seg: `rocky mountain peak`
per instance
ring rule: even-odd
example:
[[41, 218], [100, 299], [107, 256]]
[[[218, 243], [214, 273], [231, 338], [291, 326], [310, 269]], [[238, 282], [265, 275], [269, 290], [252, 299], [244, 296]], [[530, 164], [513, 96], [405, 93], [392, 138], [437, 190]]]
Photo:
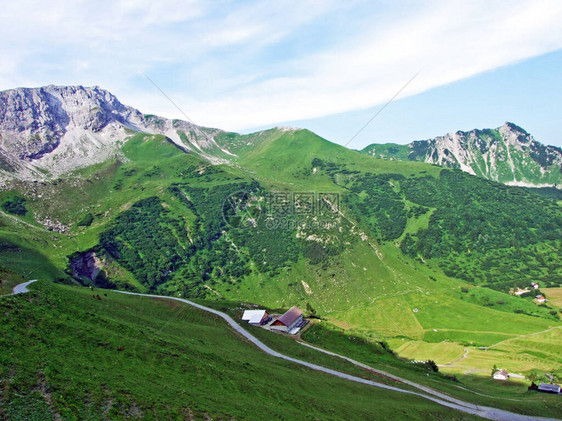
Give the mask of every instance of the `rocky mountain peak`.
[[104, 161], [119, 152], [119, 146], [131, 136], [131, 131], [165, 135], [185, 152], [194, 151], [213, 161], [219, 161], [230, 154], [215, 142], [214, 137], [218, 130], [200, 128], [189, 122], [144, 115], [136, 109], [123, 104], [110, 92], [97, 86], [62, 86], [50, 85], [36, 88], [17, 88], [0, 92], [0, 171], [24, 179], [40, 179], [49, 176], [55, 176], [71, 170]]
[[98, 133], [112, 122], [126, 125], [130, 121], [140, 122], [142, 118], [140, 112], [122, 104], [111, 93], [98, 87], [68, 86], [50, 85], [38, 88], [18, 88], [0, 92], [0, 141], [5, 154], [29, 161], [39, 159], [58, 148], [66, 134], [79, 129]]
[[[112, 93], [97, 86], [90, 87], [76, 86], [61, 86], [49, 85], [49, 86], [38, 88], [22, 88], [14, 90], [1, 92], [5, 95], [12, 96], [16, 102], [21, 96], [17, 94], [23, 93], [33, 102], [21, 104], [23, 112], [26, 110], [41, 109], [45, 103], [54, 111], [63, 112], [69, 116], [69, 122], [73, 121], [77, 124], [90, 123], [92, 115], [98, 116], [103, 115], [107, 119], [107, 123], [114, 120], [124, 122], [133, 114], [137, 117], [141, 117], [141, 113], [131, 107], [123, 105]], [[98, 127], [99, 130], [104, 127]]]
[[459, 169], [474, 175], [512, 185], [536, 187], [562, 186], [562, 149], [552, 146], [547, 146], [537, 141], [526, 130], [511, 122], [506, 122], [496, 129], [476, 129], [451, 133], [431, 139], [415, 141], [407, 145], [370, 145], [362, 151], [367, 154], [387, 159], [422, 161], [445, 167]]

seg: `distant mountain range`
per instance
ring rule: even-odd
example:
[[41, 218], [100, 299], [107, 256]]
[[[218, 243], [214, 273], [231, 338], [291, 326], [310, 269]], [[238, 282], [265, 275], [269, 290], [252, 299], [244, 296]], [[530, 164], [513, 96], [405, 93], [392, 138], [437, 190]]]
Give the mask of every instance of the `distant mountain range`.
[[[214, 164], [227, 162], [235, 159], [239, 151], [251, 148], [261, 141], [263, 133], [246, 136], [198, 126], [184, 120], [174, 120], [144, 113], [123, 104], [111, 93], [98, 87], [68, 86], [49, 86], [37, 88], [19, 88], [0, 92], [0, 173], [3, 179], [42, 180], [56, 177], [74, 170], [105, 161], [117, 154], [126, 140], [136, 133], [160, 134], [186, 152], [193, 152]], [[562, 148], [542, 145], [523, 129], [512, 123], [507, 122], [497, 129], [472, 130], [468, 132], [459, 131], [432, 139], [417, 141], [404, 145], [390, 143], [369, 145], [360, 152], [368, 155], [389, 160], [418, 161], [461, 170], [471, 174], [510, 185], [533, 187], [562, 187]]]
[[460, 169], [468, 173], [505, 184], [530, 187], [562, 187], [562, 149], [554, 146], [546, 146], [536, 140], [522, 128], [507, 121], [503, 126], [494, 129], [472, 130], [467, 132], [459, 131], [432, 139], [416, 141], [406, 145], [390, 143], [382, 144], [372, 144], [364, 148], [361, 152], [378, 158], [407, 161], [420, 161], [450, 168]]

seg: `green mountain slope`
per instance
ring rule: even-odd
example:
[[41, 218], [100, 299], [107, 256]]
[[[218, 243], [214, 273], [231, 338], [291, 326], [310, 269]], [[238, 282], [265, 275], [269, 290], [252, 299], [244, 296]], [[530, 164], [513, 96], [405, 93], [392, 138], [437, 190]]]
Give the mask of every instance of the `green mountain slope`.
[[[20, 215], [2, 211], [0, 264], [26, 276], [73, 279], [81, 283], [211, 299], [219, 297], [262, 304], [272, 308], [311, 307], [324, 319], [373, 340], [387, 339], [407, 343], [429, 343], [441, 348], [453, 343], [470, 348], [476, 356], [480, 347], [491, 347], [522, 335], [553, 330], [554, 336], [546, 341], [561, 344], [558, 310], [507, 294], [510, 289], [538, 280], [542, 286], [558, 287], [561, 282], [561, 210], [558, 204], [528, 192], [420, 162], [396, 162], [369, 157], [331, 143], [306, 130], [274, 129], [251, 135], [226, 134], [217, 144], [235, 154], [228, 164], [213, 165], [196, 154], [187, 154], [163, 136], [136, 134], [123, 145], [121, 158], [93, 166], [51, 182], [35, 183], [13, 182], [0, 198], [3, 203], [22, 196], [26, 214]], [[473, 363], [488, 370], [495, 363], [516, 371], [553, 370], [560, 364], [556, 352], [537, 352], [524, 356], [524, 350], [512, 349]], [[38, 258], [36, 267], [28, 262]]]
[[373, 144], [364, 148], [361, 152], [370, 156], [393, 160], [405, 160], [426, 162], [449, 168], [460, 169], [473, 175], [507, 184], [533, 187], [558, 186], [562, 185], [562, 149], [552, 146], [546, 146], [534, 140], [532, 136], [520, 127], [508, 122], [501, 127], [494, 129], [474, 130], [467, 132], [460, 131], [432, 139], [413, 142], [407, 145], [390, 144]]

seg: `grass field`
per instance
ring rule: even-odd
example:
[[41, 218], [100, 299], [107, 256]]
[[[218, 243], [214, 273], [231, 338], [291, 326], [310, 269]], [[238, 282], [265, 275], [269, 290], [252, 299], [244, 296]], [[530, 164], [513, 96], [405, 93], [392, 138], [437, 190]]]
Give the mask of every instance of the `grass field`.
[[[403, 358], [423, 360], [434, 359], [439, 364], [454, 364], [440, 368], [442, 371], [455, 374], [462, 373], [470, 373], [478, 376], [489, 377], [492, 367], [496, 365], [516, 374], [528, 374], [535, 370], [552, 373], [557, 376], [561, 374], [562, 361], [559, 350], [562, 339], [562, 332], [559, 326], [542, 332], [506, 337], [498, 337], [499, 341], [486, 349], [466, 344], [462, 346], [456, 342], [445, 341], [430, 343], [419, 341], [411, 341], [397, 338], [388, 341], [395, 351]], [[475, 331], [471, 337], [478, 337]]]
[[544, 288], [542, 291], [545, 293], [548, 299], [548, 306], [555, 310], [557, 310], [562, 318], [562, 313], [558, 310], [562, 309], [562, 288]]
[[[562, 416], [562, 407], [558, 396], [539, 394], [528, 390], [530, 381], [526, 379], [513, 378], [506, 382], [493, 381], [490, 376], [492, 367], [516, 359], [508, 360], [504, 356], [517, 354], [516, 350], [507, 348], [507, 344], [497, 344], [507, 349], [500, 351], [490, 350], [485, 352], [471, 346], [463, 347], [452, 342], [428, 343], [422, 341], [410, 342], [404, 339], [391, 339], [386, 343], [372, 339], [366, 340], [362, 334], [356, 335], [349, 333], [349, 329], [341, 329], [325, 321], [316, 321], [301, 335], [303, 340], [310, 343], [355, 359], [374, 367], [427, 386], [432, 387], [456, 397], [478, 404], [493, 406], [520, 413], [557, 417]], [[335, 363], [329, 360], [319, 361], [316, 353], [295, 343], [294, 338], [269, 332], [262, 329], [250, 326], [242, 322], [242, 326], [273, 348], [295, 357], [312, 362], [328, 365]], [[437, 363], [447, 364], [453, 362], [453, 366], [441, 367], [438, 374], [410, 363], [410, 359], [437, 359]], [[205, 303], [228, 313], [235, 318], [240, 319], [242, 313], [238, 304], [219, 301], [215, 303]], [[542, 338], [530, 333], [531, 338], [537, 336], [535, 346], [552, 341], [549, 347], [552, 352], [556, 352], [556, 343], [559, 343], [558, 328], [545, 333], [547, 337]], [[465, 359], [456, 362], [462, 356], [478, 357], [471, 363], [480, 368], [461, 367], [465, 364]], [[388, 349], [398, 350], [399, 359], [389, 353]], [[559, 372], [552, 370], [552, 365], [543, 368], [559, 376]], [[513, 373], [518, 372], [509, 365], [505, 366]], [[550, 356], [541, 362], [552, 360]], [[560, 367], [557, 361], [553, 367]], [[526, 366], [533, 367], [532, 362]]]
[[[377, 344], [347, 333], [324, 323], [314, 325], [302, 335], [303, 340], [337, 353], [341, 354], [412, 381], [431, 387], [459, 398], [478, 404], [492, 406], [520, 413], [558, 418], [562, 417], [562, 404], [559, 396], [538, 393], [528, 390], [529, 381], [518, 379], [511, 379], [505, 383], [491, 380], [491, 371], [494, 361], [486, 361], [486, 373], [472, 370], [444, 367], [440, 367], [439, 373], [427, 372], [415, 365], [391, 357], [386, 353], [381, 353]], [[464, 349], [450, 343], [429, 344], [422, 342], [404, 342], [398, 339], [388, 341], [391, 348], [400, 350], [399, 342], [403, 352], [409, 354], [410, 358], [423, 360], [443, 355], [443, 362], [450, 362], [464, 355]], [[472, 353], [474, 348], [469, 348], [468, 358]], [[464, 358], [459, 364], [464, 364]]]
[[5, 295], [10, 294], [14, 286], [27, 281], [27, 279], [18, 274], [11, 271], [7, 269], [0, 267], [0, 295]]
[[421, 341], [401, 341], [399, 338], [389, 342], [394, 348], [398, 355], [411, 360], [415, 359], [424, 360], [432, 359], [439, 365], [448, 364], [462, 357], [466, 350], [459, 344], [450, 342], [438, 343], [429, 343]]
[[[391, 419], [473, 419], [420, 398], [409, 397], [407, 402], [397, 393], [355, 384], [269, 357], [245, 342], [230, 330], [222, 320], [182, 304], [160, 299], [149, 299], [96, 290], [103, 299], [92, 298], [90, 289], [39, 282], [33, 285], [29, 294], [0, 298], [0, 343], [3, 351], [0, 355], [0, 418], [14, 420], [84, 419], [90, 420], [143, 418], [148, 419]], [[330, 361], [320, 354], [316, 361], [342, 366], [342, 362]]]

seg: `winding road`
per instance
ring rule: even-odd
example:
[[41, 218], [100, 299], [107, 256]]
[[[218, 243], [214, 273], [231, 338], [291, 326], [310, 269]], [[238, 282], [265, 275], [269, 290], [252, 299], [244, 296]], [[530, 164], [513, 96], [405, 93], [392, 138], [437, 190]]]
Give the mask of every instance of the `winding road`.
[[9, 295], [15, 295], [29, 292], [28, 288], [27, 287], [31, 284], [37, 281], [38, 280], [31, 280], [17, 285], [12, 289], [12, 293]]
[[421, 397], [446, 407], [492, 420], [510, 421], [555, 420], [550, 418], [528, 416], [490, 407], [477, 405], [454, 398], [424, 386], [372, 368], [349, 358], [306, 344], [300, 343], [308, 347], [346, 360], [365, 369], [381, 374], [422, 390], [427, 393], [421, 393], [402, 389], [344, 373], [298, 359], [279, 353], [262, 342], [240, 326], [233, 318], [222, 312], [185, 299], [175, 297], [136, 293], [121, 291], [114, 291], [124, 294], [175, 300], [218, 316], [225, 320], [233, 329], [264, 352], [272, 356], [347, 380], [397, 392]]
[[[546, 420], [557, 421], [550, 418], [527, 416], [499, 409], [477, 405], [454, 398], [421, 385], [375, 369], [347, 357], [324, 350], [307, 344], [302, 344], [318, 351], [344, 359], [368, 370], [379, 373], [424, 391], [425, 393], [410, 391], [365, 379], [291, 357], [278, 352], [269, 347], [240, 326], [237, 322], [228, 315], [222, 312], [185, 299], [174, 297], [114, 290], [114, 292], [131, 295], [154, 298], [175, 300], [189, 305], [193, 307], [218, 316], [225, 320], [234, 330], [262, 351], [273, 357], [281, 359], [297, 364], [343, 379], [379, 388], [390, 390], [398, 393], [416, 396], [429, 400], [443, 406], [491, 420], [506, 421], [531, 421]], [[34, 281], [30, 281], [19, 285], [14, 288], [14, 294], [27, 292], [27, 286]]]

